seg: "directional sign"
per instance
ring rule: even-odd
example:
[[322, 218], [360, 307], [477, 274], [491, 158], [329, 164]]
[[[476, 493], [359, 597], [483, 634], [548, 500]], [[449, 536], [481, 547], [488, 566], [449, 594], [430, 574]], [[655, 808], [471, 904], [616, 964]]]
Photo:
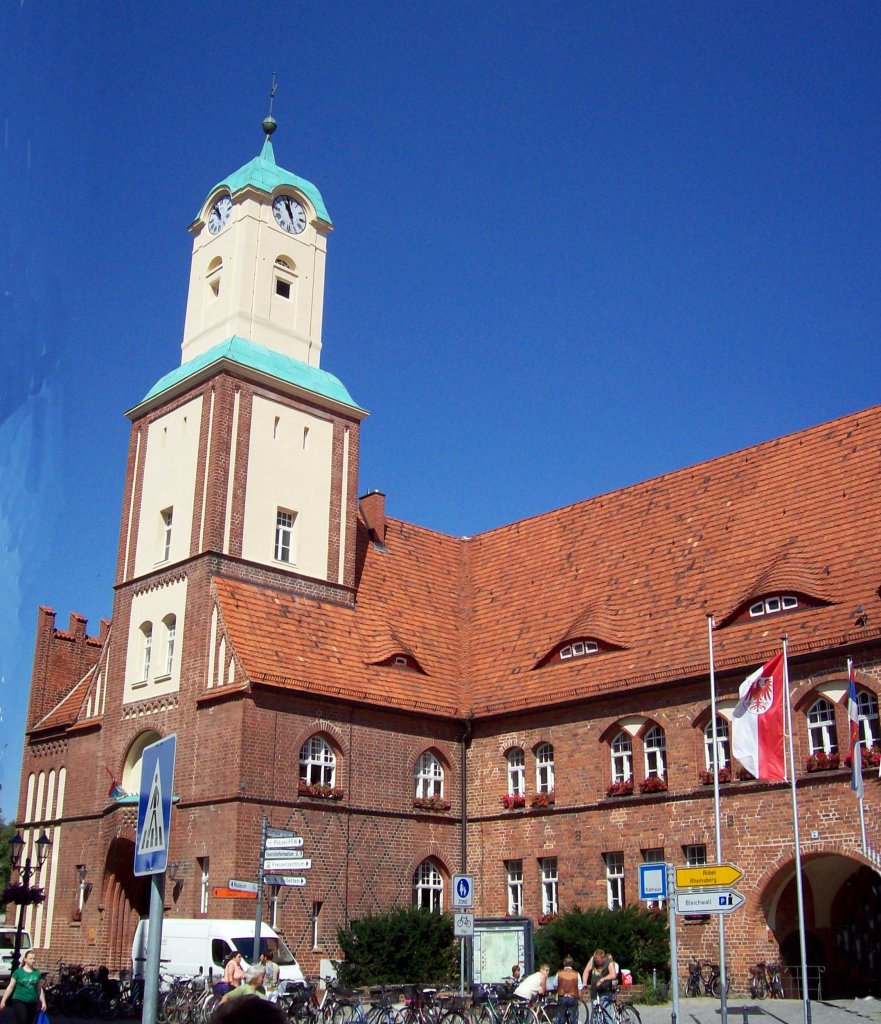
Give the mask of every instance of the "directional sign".
[[474, 933], [474, 915], [470, 913], [456, 913], [454, 916], [454, 936], [459, 937], [471, 937]]
[[717, 888], [731, 885], [743, 877], [743, 871], [738, 867], [729, 863], [718, 863], [698, 866], [682, 867], [676, 867], [676, 890], [695, 888], [713, 887]]
[[176, 745], [176, 733], [144, 748], [141, 764], [141, 783], [139, 797], [137, 829], [135, 843], [134, 874], [138, 876], [165, 872], [167, 864]]
[[230, 879], [228, 883], [228, 889], [255, 894], [258, 892], [258, 887], [257, 883], [253, 882], [236, 879]]
[[264, 875], [264, 883], [270, 885], [282, 886], [301, 887], [306, 885], [307, 881], [306, 876], [278, 875]]
[[264, 871], [277, 871], [281, 872], [307, 870], [311, 869], [312, 863], [311, 858], [281, 857], [271, 859], [267, 857], [264, 861]]
[[270, 838], [297, 838], [297, 834], [290, 830], [271, 827], [266, 827], [266, 836]]
[[675, 912], [680, 915], [703, 914], [728, 914], [740, 908], [745, 901], [745, 897], [740, 893], [732, 889], [708, 889], [700, 891], [684, 892], [677, 892], [675, 896]]
[[452, 908], [466, 910], [473, 908], [473, 875], [467, 874], [455, 874], [452, 879]]
[[212, 897], [220, 899], [244, 899], [249, 900], [257, 898], [257, 892], [247, 892], [227, 887], [214, 887], [212, 890]]
[[639, 899], [648, 901], [667, 898], [666, 871], [667, 865], [663, 863], [639, 864]]
[[266, 850], [302, 848], [304, 843], [303, 837], [291, 835], [290, 836], [280, 837], [269, 836], [266, 840]]

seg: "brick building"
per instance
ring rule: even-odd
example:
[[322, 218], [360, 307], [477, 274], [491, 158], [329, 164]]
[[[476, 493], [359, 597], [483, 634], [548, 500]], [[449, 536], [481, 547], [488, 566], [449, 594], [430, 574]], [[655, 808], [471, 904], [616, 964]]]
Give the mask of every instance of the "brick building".
[[[50, 609], [39, 611], [18, 820], [29, 843], [46, 827], [54, 846], [40, 877], [49, 899], [26, 917], [37, 944], [66, 959], [123, 965], [149, 890], [131, 868], [141, 753], [148, 743], [174, 732], [178, 738], [167, 915], [250, 916], [253, 903], [215, 899], [212, 887], [256, 875], [261, 817], [302, 834], [313, 866], [306, 885], [269, 891], [267, 914], [310, 972], [336, 951], [336, 928], [349, 919], [403, 902], [443, 907], [452, 872], [474, 872], [478, 914], [542, 917], [573, 906], [616, 906], [637, 900], [637, 866], [649, 860], [698, 863], [715, 859], [707, 617], [714, 616], [724, 857], [742, 866], [747, 903], [727, 924], [731, 973], [742, 984], [748, 963], [778, 956], [798, 962], [789, 787], [746, 779], [730, 755], [729, 730], [738, 684], [788, 638], [811, 962], [852, 992], [878, 975], [881, 882], [870, 852], [862, 849], [857, 807], [847, 773], [847, 658], [855, 660], [863, 737], [880, 743], [881, 556], [877, 539], [881, 407], [473, 537], [453, 538], [387, 517], [382, 493], [358, 496], [359, 425], [365, 414], [338, 380], [319, 368], [326, 240], [332, 224], [318, 189], [275, 164], [270, 125], [262, 154], [212, 189], [190, 228], [194, 241], [182, 360], [128, 414], [131, 426], [112, 619], [92, 638], [78, 615], [61, 631]], [[680, 958], [715, 954], [715, 919], [683, 921]], [[869, 838], [877, 837], [881, 783], [868, 772], [865, 801]]]

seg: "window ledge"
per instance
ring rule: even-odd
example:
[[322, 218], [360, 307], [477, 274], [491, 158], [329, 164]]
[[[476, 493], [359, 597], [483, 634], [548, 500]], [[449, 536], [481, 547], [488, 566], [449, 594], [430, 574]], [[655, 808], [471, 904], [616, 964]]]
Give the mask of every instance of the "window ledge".
[[132, 689], [136, 689], [146, 687], [149, 681], [148, 679], [143, 679], [134, 682], [130, 685]]
[[159, 683], [170, 681], [172, 677], [172, 673], [166, 673], [159, 676], [155, 677], [154, 682]]

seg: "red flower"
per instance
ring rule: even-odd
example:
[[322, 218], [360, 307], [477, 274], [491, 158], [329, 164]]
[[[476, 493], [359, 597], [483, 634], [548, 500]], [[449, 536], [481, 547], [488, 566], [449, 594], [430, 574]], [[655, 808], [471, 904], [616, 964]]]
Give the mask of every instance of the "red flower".
[[633, 779], [628, 779], [614, 782], [607, 788], [607, 797], [628, 796], [633, 795], [634, 789]]
[[434, 811], [448, 811], [450, 808], [450, 802], [439, 796], [431, 796], [433, 797], [417, 798], [414, 799], [414, 807], [418, 809]]
[[549, 792], [539, 792], [534, 794], [531, 801], [531, 806], [537, 808], [553, 806], [555, 803], [555, 794], [553, 790]]
[[524, 794], [505, 794], [502, 798], [502, 804], [507, 809], [516, 809], [525, 807], [525, 801], [526, 799]]
[[640, 785], [640, 791], [644, 794], [664, 792], [668, 789], [667, 780], [661, 776], [653, 775], [646, 778]]
[[306, 780], [300, 779], [298, 785], [298, 794], [321, 799], [340, 800], [344, 794], [341, 788], [318, 784], [310, 784]]

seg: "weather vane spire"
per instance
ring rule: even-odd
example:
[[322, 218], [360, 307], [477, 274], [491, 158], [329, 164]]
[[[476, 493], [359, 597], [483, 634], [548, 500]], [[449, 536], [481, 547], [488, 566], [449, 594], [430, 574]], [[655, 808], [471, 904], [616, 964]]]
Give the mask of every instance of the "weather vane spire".
[[272, 78], [272, 83], [269, 95], [269, 113], [262, 123], [262, 126], [268, 141], [277, 128], [277, 123], [272, 114], [272, 109], [274, 98], [278, 84], [278, 76], [274, 72]]

